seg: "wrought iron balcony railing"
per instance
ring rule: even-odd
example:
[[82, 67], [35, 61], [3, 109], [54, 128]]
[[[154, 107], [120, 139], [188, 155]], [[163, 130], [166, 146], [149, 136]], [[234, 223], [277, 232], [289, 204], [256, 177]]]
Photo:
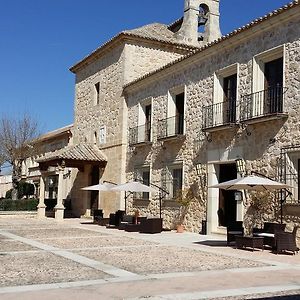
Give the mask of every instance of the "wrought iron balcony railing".
[[273, 115], [276, 114], [283, 114], [283, 96], [286, 88], [279, 86], [275, 86], [277, 87], [272, 87], [265, 90], [243, 96], [242, 99], [240, 113], [240, 120], [243, 121], [255, 118]]
[[147, 124], [143, 125], [132, 128], [129, 129], [129, 144], [132, 145], [142, 143], [146, 143], [151, 141], [151, 126], [149, 123], [145, 123]]
[[211, 105], [204, 107], [203, 112], [204, 116], [203, 121], [203, 129], [206, 129], [224, 125], [236, 124], [236, 101], [234, 100], [230, 100], [228, 101], [222, 102]]
[[180, 115], [163, 119], [158, 121], [158, 139], [162, 139], [184, 134], [184, 115], [180, 114]]

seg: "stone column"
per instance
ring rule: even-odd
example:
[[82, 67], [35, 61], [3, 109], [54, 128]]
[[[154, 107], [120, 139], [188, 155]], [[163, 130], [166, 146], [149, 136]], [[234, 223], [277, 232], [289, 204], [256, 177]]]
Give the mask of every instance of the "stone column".
[[43, 174], [41, 174], [40, 181], [40, 186], [39, 199], [39, 203], [37, 207], [38, 211], [37, 212], [37, 216], [39, 219], [44, 218], [45, 218], [45, 214], [46, 206], [44, 201], [45, 199], [45, 175]]
[[58, 174], [59, 172], [58, 179], [58, 189], [57, 200], [57, 204], [54, 209], [55, 211], [55, 219], [59, 221], [63, 220], [64, 216], [64, 210], [65, 208], [63, 204], [63, 178], [64, 168], [61, 166], [59, 166], [58, 169]]
[[[208, 190], [207, 215], [207, 233], [210, 234], [217, 231], [218, 225], [218, 217], [217, 213], [219, 204], [219, 189], [217, 189], [209, 188]], [[208, 164], [208, 186], [214, 185], [218, 183], [217, 171], [218, 165], [212, 164]]]

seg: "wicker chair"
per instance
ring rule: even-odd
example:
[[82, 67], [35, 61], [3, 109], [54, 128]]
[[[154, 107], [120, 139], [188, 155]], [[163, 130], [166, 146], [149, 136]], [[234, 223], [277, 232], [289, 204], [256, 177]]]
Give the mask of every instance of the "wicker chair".
[[271, 247], [275, 249], [276, 245], [275, 233], [277, 233], [284, 232], [286, 225], [287, 224], [282, 224], [270, 222], [264, 222], [264, 224], [263, 228], [253, 228], [253, 236], [257, 236], [265, 238], [264, 239], [264, 245], [270, 246]]
[[227, 245], [231, 244], [229, 243], [235, 241], [235, 236], [238, 235], [242, 235], [243, 237], [244, 233], [243, 222], [241, 221], [238, 221], [228, 224], [227, 229]]
[[276, 252], [277, 253], [279, 253], [283, 251], [290, 251], [294, 254], [300, 250], [298, 249], [296, 241], [298, 226], [295, 226], [292, 233], [288, 232], [279, 231], [275, 232]]

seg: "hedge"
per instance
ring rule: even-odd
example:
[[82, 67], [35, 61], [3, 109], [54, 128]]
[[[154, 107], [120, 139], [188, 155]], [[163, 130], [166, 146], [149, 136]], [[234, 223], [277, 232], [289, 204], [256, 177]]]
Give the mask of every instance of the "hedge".
[[39, 203], [38, 199], [23, 199], [17, 200], [5, 199], [1, 199], [0, 202], [0, 211], [36, 211], [37, 209], [38, 201]]

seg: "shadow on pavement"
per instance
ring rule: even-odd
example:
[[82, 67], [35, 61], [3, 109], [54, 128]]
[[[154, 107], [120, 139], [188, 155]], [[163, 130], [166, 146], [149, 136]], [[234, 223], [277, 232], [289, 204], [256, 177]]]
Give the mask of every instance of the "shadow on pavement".
[[[265, 297], [259, 298], [254, 298], [257, 300], [296, 300], [300, 299], [300, 294], [294, 294], [294, 295], [278, 296]], [[254, 299], [253, 297], [252, 299]]]
[[194, 242], [194, 244], [204, 245], [208, 246], [217, 247], [222, 247], [227, 246], [227, 242], [222, 240], [208, 240], [204, 241]]

